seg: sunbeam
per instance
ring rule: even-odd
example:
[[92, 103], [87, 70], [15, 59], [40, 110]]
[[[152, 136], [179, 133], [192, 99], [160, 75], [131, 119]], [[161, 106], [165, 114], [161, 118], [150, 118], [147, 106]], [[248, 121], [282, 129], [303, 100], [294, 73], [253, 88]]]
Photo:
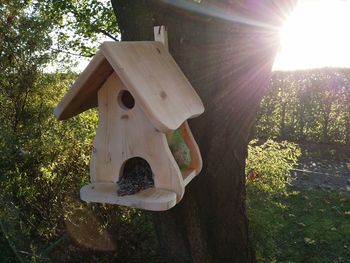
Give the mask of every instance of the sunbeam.
[[252, 19], [239, 14], [235, 14], [231, 13], [219, 8], [202, 4], [198, 4], [202, 1], [186, 1], [182, 0], [178, 1], [168, 0], [163, 0], [164, 3], [175, 6], [182, 9], [211, 17], [217, 18], [229, 21], [247, 25], [269, 29], [278, 30], [278, 27], [271, 24], [260, 21], [256, 19]]

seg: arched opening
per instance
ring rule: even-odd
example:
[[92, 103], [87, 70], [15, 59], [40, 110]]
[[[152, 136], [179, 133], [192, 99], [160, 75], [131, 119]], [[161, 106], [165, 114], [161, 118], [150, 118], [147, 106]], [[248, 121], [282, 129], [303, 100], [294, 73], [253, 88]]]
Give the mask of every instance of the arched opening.
[[154, 182], [153, 173], [151, 168], [148, 162], [144, 159], [140, 157], [133, 157], [124, 162], [123, 166], [121, 168], [119, 180], [117, 183], [118, 184], [118, 188], [117, 192], [119, 196], [131, 195], [135, 194], [140, 191], [147, 189], [154, 186]]

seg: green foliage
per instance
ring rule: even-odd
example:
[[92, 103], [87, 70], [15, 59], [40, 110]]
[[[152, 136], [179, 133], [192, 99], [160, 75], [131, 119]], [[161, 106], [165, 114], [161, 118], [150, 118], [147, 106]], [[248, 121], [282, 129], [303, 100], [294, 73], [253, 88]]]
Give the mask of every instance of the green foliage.
[[16, 78], [16, 74], [21, 73], [25, 75], [37, 70], [35, 69], [46, 63], [51, 58], [50, 49], [52, 42], [51, 38], [49, 34], [53, 28], [53, 21], [45, 18], [41, 14], [37, 4], [32, 4], [31, 1], [12, 1], [4, 0], [0, 7], [0, 43], [1, 47], [0, 51], [1, 65], [1, 74], [7, 77], [1, 80], [6, 83], [2, 83], [1, 87]]
[[[4, 121], [0, 125], [2, 131], [1, 135], [0, 162], [1, 179], [0, 184], [1, 189], [0, 198], [3, 208], [1, 215], [3, 223], [11, 234], [16, 245], [23, 244], [24, 251], [36, 250], [29, 244], [34, 245], [30, 240], [43, 239], [50, 240], [59, 233], [59, 224], [67, 194], [71, 194], [71, 187], [78, 188], [86, 179], [88, 149], [91, 142], [91, 132], [96, 122], [96, 116], [92, 115], [84, 119], [85, 127], [80, 125], [77, 120], [59, 124], [52, 114], [52, 110], [58, 99], [64, 92], [74, 76], [44, 75], [37, 79], [36, 85], [32, 87], [28, 92], [25, 104], [19, 116], [14, 121], [11, 114], [6, 115], [2, 112]], [[16, 232], [22, 234], [15, 238]], [[15, 227], [14, 222], [21, 223]]]
[[[287, 190], [286, 186], [291, 177], [290, 170], [296, 163], [298, 158], [301, 154], [301, 150], [296, 144], [285, 141], [279, 142], [268, 139], [267, 141], [259, 145], [257, 140], [252, 140], [248, 146], [248, 156], [246, 160], [247, 188], [247, 209], [250, 222], [250, 227], [251, 239], [256, 251], [258, 262], [277, 262], [276, 259], [281, 251], [276, 240], [276, 236], [284, 226], [283, 220], [280, 220], [280, 213], [286, 209], [286, 205], [281, 201], [287, 194]], [[271, 222], [273, 217], [274, 223]], [[284, 238], [280, 237], [281, 241]]]
[[255, 187], [249, 187], [247, 194], [247, 207], [250, 224], [251, 239], [256, 250], [257, 262], [275, 262], [288, 263], [311, 262], [319, 263], [334, 262], [346, 262], [350, 257], [350, 239], [349, 241], [350, 229], [349, 218], [344, 213], [350, 209], [350, 199], [342, 194], [334, 192], [330, 193], [318, 191], [294, 191], [291, 189], [285, 194], [276, 196], [273, 198], [266, 196], [266, 193]]
[[0, 261], [4, 263], [15, 262], [16, 255], [13, 252], [10, 246], [6, 237], [2, 231], [0, 231], [0, 249], [1, 247], [0, 254]]
[[296, 164], [297, 160], [301, 153], [300, 149], [296, 144], [285, 141], [278, 142], [268, 139], [265, 143], [258, 145], [256, 140], [251, 141], [248, 146], [248, 157], [246, 161], [246, 170], [248, 187], [252, 184], [267, 192], [273, 192], [283, 190], [290, 179], [290, 174], [289, 170]]
[[138, 210], [111, 206], [86, 204], [80, 201], [79, 190], [89, 179], [88, 164], [97, 121], [97, 113], [92, 110], [62, 123], [53, 117], [53, 110], [78, 75], [68, 72], [64, 74], [44, 74], [44, 70], [62, 51], [69, 52], [74, 51], [84, 56], [91, 56], [94, 52], [101, 34], [114, 37], [118, 31], [109, 1], [5, 1], [0, 6], [0, 163], [0, 262], [39, 262], [43, 261], [62, 262], [72, 261], [79, 262], [88, 259], [97, 262], [109, 262], [113, 260], [138, 262], [157, 261], [157, 243], [150, 217]]
[[349, 69], [341, 69], [326, 68], [321, 69], [286, 72], [274, 72], [271, 81], [268, 94], [264, 97], [261, 105], [261, 109], [258, 115], [256, 127], [256, 134], [259, 139], [275, 138], [297, 142], [303, 142], [349, 144], [350, 140], [350, 73]]
[[256, 173], [247, 177], [247, 198], [246, 203], [250, 230], [251, 240], [256, 252], [257, 262], [283, 262], [287, 263], [298, 262], [345, 262], [350, 256], [349, 241], [350, 228], [348, 214], [350, 207], [350, 201], [349, 196], [343, 193], [302, 190], [297, 190], [290, 186], [286, 185], [290, 177], [289, 170], [295, 163], [300, 154], [300, 149], [294, 144], [287, 142], [279, 143], [269, 140], [259, 146], [254, 139], [249, 146], [249, 155], [247, 161], [247, 172], [254, 170]]
[[[29, 89], [24, 109], [18, 119], [16, 125], [12, 125], [12, 115], [9, 110], [0, 112], [4, 121], [0, 123], [1, 134], [0, 161], [0, 200], [1, 206], [0, 215], [1, 231], [7, 238], [8, 246], [20, 261], [31, 261], [35, 262], [47, 259], [63, 262], [78, 258], [82, 259], [94, 255], [99, 259], [107, 261], [113, 258], [123, 258], [136, 261], [142, 258], [155, 258], [157, 247], [152, 223], [146, 215], [138, 210], [109, 206], [84, 204], [79, 199], [79, 188], [89, 180], [88, 163], [90, 158], [91, 146], [97, 123], [97, 115], [95, 111], [86, 112], [68, 121], [61, 122], [56, 120], [52, 113], [54, 107], [66, 91], [72, 81], [77, 76], [73, 74], [41, 74], [34, 85]], [[111, 252], [96, 255], [94, 251], [102, 250], [101, 243], [113, 250], [122, 251], [117, 254]], [[6, 94], [0, 93], [0, 97], [6, 101]], [[64, 252], [67, 247], [72, 247], [68, 252]], [[95, 239], [99, 241], [91, 243], [91, 239]], [[146, 242], [153, 245], [145, 246]]]
[[58, 52], [65, 51], [72, 52], [76, 52], [82, 56], [91, 57], [95, 54], [99, 41], [103, 37], [107, 37], [113, 40], [117, 40], [119, 31], [114, 13], [110, 1], [86, 0], [80, 1], [73, 0], [69, 1], [39, 1], [38, 5], [39, 5], [43, 16], [57, 21], [54, 25], [54, 30], [52, 35], [54, 39], [55, 49]]
[[39, 68], [44, 69], [46, 65], [54, 60], [57, 67], [59, 65], [68, 71], [76, 60], [77, 57], [92, 57], [95, 53], [97, 48], [103, 37], [113, 40], [117, 40], [119, 31], [110, 1], [85, 0], [83, 1], [14, 1], [4, 0], [0, 6], [0, 59], [2, 68], [5, 66], [8, 70], [0, 72], [9, 77], [1, 80], [4, 81], [9, 81], [19, 70], [33, 72]]

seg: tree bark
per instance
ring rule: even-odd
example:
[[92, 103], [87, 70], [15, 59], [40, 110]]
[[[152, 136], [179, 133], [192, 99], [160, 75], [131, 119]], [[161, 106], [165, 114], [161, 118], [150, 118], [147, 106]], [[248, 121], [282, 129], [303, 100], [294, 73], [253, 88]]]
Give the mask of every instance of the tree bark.
[[345, 143], [348, 145], [350, 145], [350, 118], [349, 116], [346, 120], [345, 131], [346, 131], [345, 136]]
[[192, 131], [200, 148], [204, 165], [201, 174], [188, 185], [183, 200], [175, 207], [168, 211], [154, 213], [154, 220], [164, 259], [169, 262], [255, 262], [254, 252], [249, 242], [248, 223], [245, 206], [245, 161], [250, 132], [261, 99], [268, 83], [273, 62], [278, 46], [278, 32], [275, 27], [281, 24], [283, 17], [294, 5], [295, 0], [277, 1], [203, 1], [150, 1], [111, 0], [116, 14], [123, 41], [153, 40], [153, 26], [164, 25], [168, 26], [169, 50], [203, 101], [206, 110], [203, 115], [190, 121]]
[[322, 142], [325, 143], [329, 143], [329, 134], [328, 136], [329, 130], [329, 125], [331, 109], [331, 103], [327, 102], [324, 102], [322, 106], [322, 115], [323, 119], [322, 136]]

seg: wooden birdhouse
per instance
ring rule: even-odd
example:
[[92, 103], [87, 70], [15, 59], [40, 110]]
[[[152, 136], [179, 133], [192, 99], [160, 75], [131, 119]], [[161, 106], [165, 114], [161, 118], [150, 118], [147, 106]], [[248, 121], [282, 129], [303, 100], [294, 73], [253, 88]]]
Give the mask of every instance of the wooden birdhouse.
[[[188, 125], [187, 119], [195, 117], [203, 113], [204, 109], [202, 102], [181, 70], [167, 50], [166, 33], [165, 27], [155, 28], [155, 39], [163, 41], [113, 42], [104, 42], [95, 56], [78, 78], [56, 108], [54, 112], [57, 118], [61, 120], [70, 118], [94, 107], [98, 107], [99, 122], [93, 145], [92, 157], [90, 163], [90, 171], [91, 183], [81, 188], [80, 193], [81, 199], [88, 202], [109, 203], [135, 207], [150, 210], [167, 210], [180, 201], [184, 194], [185, 187], [200, 171], [202, 167], [202, 162], [199, 150]], [[118, 194], [118, 182], [123, 178], [128, 162], [137, 158], [148, 164], [151, 171], [152, 186], [133, 194]], [[189, 149], [190, 160], [186, 168], [181, 169], [169, 147], [167, 137], [171, 136], [176, 129]], [[142, 176], [143, 170], [139, 171], [135, 176]]]

